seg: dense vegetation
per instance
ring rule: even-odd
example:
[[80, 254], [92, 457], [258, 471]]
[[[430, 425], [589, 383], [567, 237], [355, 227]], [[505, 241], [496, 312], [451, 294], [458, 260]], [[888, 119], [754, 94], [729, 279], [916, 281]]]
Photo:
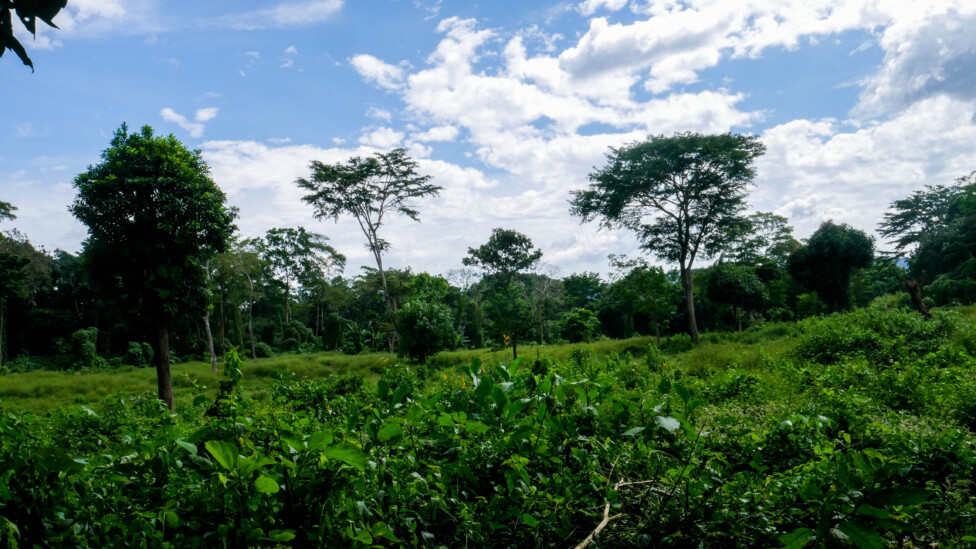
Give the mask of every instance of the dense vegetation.
[[[0, 452], [0, 544], [12, 546], [568, 546], [916, 546], [976, 541], [973, 434], [976, 429], [976, 333], [967, 304], [976, 299], [973, 229], [976, 218], [976, 182], [971, 174], [952, 185], [927, 188], [893, 204], [879, 231], [894, 243], [894, 253], [882, 253], [864, 230], [827, 221], [805, 242], [795, 240], [788, 219], [768, 212], [744, 214], [753, 161], [765, 149], [753, 136], [678, 134], [614, 149], [587, 189], [574, 193], [570, 211], [583, 220], [633, 231], [646, 251], [678, 269], [668, 271], [641, 258], [609, 256], [610, 280], [590, 271], [563, 276], [526, 234], [498, 227], [445, 277], [384, 265], [383, 221], [393, 214], [419, 220], [418, 200], [440, 192], [401, 149], [331, 166], [312, 161], [310, 178], [297, 181], [319, 218], [356, 217], [378, 266], [344, 278], [345, 257], [324, 236], [301, 227], [270, 228], [261, 238], [235, 235], [234, 216], [199, 153], [146, 127], [133, 135], [123, 124], [98, 163], [74, 179], [79, 194], [71, 210], [90, 230], [80, 254], [39, 249], [14, 228], [0, 238]], [[15, 221], [16, 206], [0, 201], [0, 221]]]
[[668, 353], [651, 344], [631, 345], [624, 352], [599, 353], [586, 344], [570, 348], [558, 359], [480, 360], [441, 369], [376, 360], [374, 380], [349, 374], [313, 379], [296, 378], [283, 368], [276, 379], [247, 387], [236, 352], [229, 353], [218, 388], [204, 389], [190, 377], [174, 414], [151, 394], [109, 396], [99, 406], [63, 408], [43, 417], [7, 408], [0, 421], [0, 543], [24, 546], [174, 547], [247, 546], [573, 546], [604, 524], [591, 547], [786, 546], [916, 547], [976, 541], [974, 490], [976, 409], [976, 332], [973, 309], [937, 310], [932, 322], [883, 298], [864, 310], [790, 324], [770, 324], [735, 334], [708, 334], [694, 350], [680, 352], [682, 337], [667, 342]]

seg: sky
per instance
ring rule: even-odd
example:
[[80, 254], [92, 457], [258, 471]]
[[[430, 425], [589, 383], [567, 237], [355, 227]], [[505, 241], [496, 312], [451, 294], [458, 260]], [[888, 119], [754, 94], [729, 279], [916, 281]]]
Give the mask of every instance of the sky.
[[354, 219], [316, 220], [294, 181], [308, 174], [312, 159], [331, 164], [403, 146], [442, 190], [440, 196], [416, 203], [422, 222], [396, 217], [380, 230], [391, 246], [383, 265], [442, 274], [459, 266], [468, 249], [485, 243], [494, 227], [520, 230], [542, 250], [550, 273], [608, 272], [607, 254], [641, 254], [634, 233], [599, 229], [569, 215], [570, 192], [587, 187], [588, 175], [604, 164], [610, 148], [677, 132], [756, 134], [767, 147], [749, 195], [750, 210], [786, 215], [799, 238], [806, 238], [826, 219], [873, 233], [890, 203], [925, 185], [946, 184], [976, 168], [976, 3], [969, 0], [626, 0], [460, 2], [448, 0], [324, 0], [165, 2], [154, 0], [71, 0], [55, 20], [60, 29], [43, 28], [35, 39], [19, 29], [36, 69], [33, 73], [10, 52], [0, 60], [0, 199], [19, 207], [17, 220], [0, 222], [0, 230], [18, 229], [39, 247], [77, 252], [88, 234], [66, 209], [75, 196], [74, 177], [99, 160], [114, 131], [125, 121], [132, 130], [146, 124], [201, 151], [215, 181], [241, 213], [236, 223], [243, 237], [262, 236], [269, 228], [302, 226], [325, 235], [347, 259], [346, 277], [374, 263]]

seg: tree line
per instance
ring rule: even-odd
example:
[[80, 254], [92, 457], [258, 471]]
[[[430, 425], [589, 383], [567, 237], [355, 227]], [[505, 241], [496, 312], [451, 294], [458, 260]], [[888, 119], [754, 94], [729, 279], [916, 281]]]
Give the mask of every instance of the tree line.
[[[524, 233], [497, 227], [483, 244], [470, 247], [457, 268], [443, 276], [384, 265], [385, 222], [397, 215], [420, 221], [419, 202], [442, 191], [401, 148], [331, 165], [312, 160], [309, 175], [296, 181], [319, 220], [356, 219], [377, 266], [345, 274], [345, 259], [325, 235], [305, 227], [274, 227], [259, 237], [243, 238], [233, 225], [237, 215], [211, 177], [199, 151], [188, 150], [174, 136], [158, 136], [147, 126], [134, 133], [122, 124], [100, 160], [73, 180], [79, 194], [69, 209], [90, 231], [79, 254], [37, 248], [13, 228], [0, 241], [0, 362], [6, 370], [59, 369], [125, 364], [156, 367], [160, 397], [172, 407], [171, 360], [208, 359], [216, 370], [217, 358], [234, 346], [253, 358], [288, 352], [385, 350], [422, 362], [442, 349], [508, 347], [516, 357], [520, 345], [653, 335], [659, 345], [690, 346], [706, 331], [739, 330], [767, 321], [786, 321], [865, 304], [876, 296], [899, 291], [925, 315], [929, 305], [973, 301], [976, 295], [973, 225], [976, 221], [976, 180], [972, 173], [951, 185], [928, 187], [892, 204], [878, 231], [895, 244], [893, 253], [876, 253], [874, 240], [860, 229], [827, 221], [805, 242], [797, 241], [787, 218], [768, 212], [745, 213], [748, 188], [755, 176], [754, 161], [766, 150], [756, 137], [736, 134], [654, 136], [610, 151], [606, 164], [589, 175], [589, 186], [572, 193], [570, 213], [608, 230], [631, 230], [648, 257], [609, 256], [610, 278], [591, 272], [563, 274]], [[0, 221], [15, 221], [16, 206], [0, 201]], [[651, 264], [650, 257], [662, 261], [670, 270]]]

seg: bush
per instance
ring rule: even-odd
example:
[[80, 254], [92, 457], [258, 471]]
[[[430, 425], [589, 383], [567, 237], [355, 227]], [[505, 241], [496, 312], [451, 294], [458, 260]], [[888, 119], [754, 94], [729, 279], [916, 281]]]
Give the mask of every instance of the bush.
[[662, 346], [663, 350], [669, 353], [677, 353], [689, 351], [694, 348], [694, 344], [690, 336], [684, 333], [680, 333], [672, 336], [667, 339]]
[[275, 356], [275, 354], [269, 345], [263, 342], [258, 342], [255, 346], [255, 353], [258, 358], [270, 358]]
[[400, 337], [399, 352], [411, 359], [421, 364], [425, 364], [428, 357], [442, 350], [451, 348], [459, 338], [455, 329], [453, 316], [449, 308], [441, 303], [437, 302], [418, 299], [409, 299], [395, 315]]
[[151, 365], [154, 358], [154, 352], [150, 344], [143, 342], [129, 342], [128, 349], [123, 358], [123, 363], [139, 367], [145, 367]]
[[95, 326], [78, 330], [71, 335], [71, 353], [73, 361], [77, 367], [86, 368], [94, 368], [97, 363], [97, 358], [96, 345], [98, 330]]
[[589, 342], [597, 338], [599, 334], [600, 322], [595, 312], [581, 308], [577, 308], [564, 312], [558, 323], [561, 337], [572, 343]]

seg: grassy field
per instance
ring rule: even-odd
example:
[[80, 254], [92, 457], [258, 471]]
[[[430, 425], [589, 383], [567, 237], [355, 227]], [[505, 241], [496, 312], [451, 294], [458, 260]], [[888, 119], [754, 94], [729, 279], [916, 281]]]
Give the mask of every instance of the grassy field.
[[[114, 369], [64, 372], [40, 370], [31, 372], [0, 375], [0, 401], [6, 409], [40, 412], [71, 406], [92, 406], [101, 402], [105, 397], [119, 393], [130, 395], [156, 391], [155, 369], [125, 366]], [[269, 381], [281, 376], [293, 376], [297, 379], [317, 379], [336, 374], [355, 374], [370, 380], [377, 379], [385, 366], [399, 360], [394, 353], [365, 353], [357, 355], [345, 355], [335, 351], [307, 354], [290, 354], [244, 361], [244, 389], [260, 400]], [[574, 349], [585, 348], [598, 355], [623, 352], [640, 354], [653, 339], [648, 336], [624, 340], [602, 341], [584, 345], [521, 346], [520, 351], [525, 359], [545, 358], [556, 361], [566, 360]], [[188, 362], [171, 366], [177, 407], [192, 401], [197, 392], [187, 378], [212, 391], [223, 377], [222, 372], [213, 373], [208, 362]], [[511, 361], [511, 350], [478, 349], [440, 353], [430, 359], [429, 366], [434, 369], [448, 368], [470, 363], [475, 357], [486, 364]]]

